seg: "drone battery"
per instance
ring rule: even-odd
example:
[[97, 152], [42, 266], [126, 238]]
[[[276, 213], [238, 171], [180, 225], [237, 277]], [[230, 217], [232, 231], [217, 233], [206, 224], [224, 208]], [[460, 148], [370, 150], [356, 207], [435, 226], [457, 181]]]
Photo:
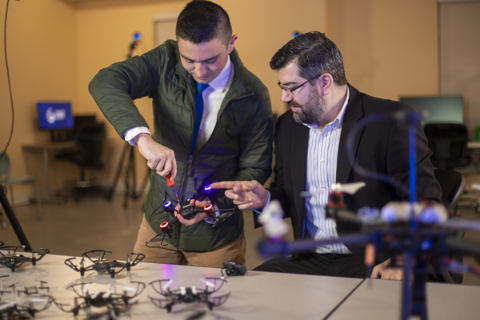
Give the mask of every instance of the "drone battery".
[[195, 207], [190, 204], [190, 200], [187, 200], [182, 203], [182, 207], [180, 211], [180, 213], [184, 219], [190, 220], [191, 219], [195, 216], [197, 212], [195, 209]]

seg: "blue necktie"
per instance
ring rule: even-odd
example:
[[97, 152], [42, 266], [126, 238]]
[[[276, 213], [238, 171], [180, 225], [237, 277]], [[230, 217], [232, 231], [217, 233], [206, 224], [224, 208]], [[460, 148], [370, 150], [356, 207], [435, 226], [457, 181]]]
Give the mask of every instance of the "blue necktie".
[[210, 85], [207, 84], [197, 83], [197, 92], [195, 101], [196, 111], [195, 120], [191, 150], [191, 154], [193, 154], [198, 136], [198, 133], [203, 114], [204, 107], [204, 103], [202, 94], [205, 89]]

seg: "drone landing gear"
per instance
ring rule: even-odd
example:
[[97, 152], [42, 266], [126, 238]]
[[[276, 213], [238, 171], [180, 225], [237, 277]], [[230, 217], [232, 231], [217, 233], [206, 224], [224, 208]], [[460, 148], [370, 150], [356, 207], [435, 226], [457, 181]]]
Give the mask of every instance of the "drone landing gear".
[[[411, 291], [412, 293], [411, 308], [409, 308], [409, 304], [408, 299], [403, 299], [402, 306], [402, 319], [409, 319], [410, 315], [417, 316], [422, 320], [427, 320], [426, 291], [426, 283], [428, 279], [428, 275], [426, 259], [423, 257], [421, 257], [416, 260], [417, 264], [413, 269], [413, 279], [414, 279]], [[408, 281], [404, 281], [404, 285], [403, 289], [407, 289], [405, 285], [411, 283]], [[402, 295], [405, 296], [406, 292], [403, 292]], [[411, 312], [407, 311], [411, 309]]]

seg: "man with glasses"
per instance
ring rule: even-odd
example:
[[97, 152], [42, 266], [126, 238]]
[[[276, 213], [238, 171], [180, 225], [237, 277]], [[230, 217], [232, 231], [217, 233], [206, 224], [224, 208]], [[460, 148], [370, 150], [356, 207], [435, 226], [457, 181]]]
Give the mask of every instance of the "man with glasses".
[[[270, 65], [278, 74], [282, 102], [287, 103], [291, 109], [278, 119], [274, 140], [276, 161], [275, 170], [275, 180], [267, 191], [258, 181], [230, 182], [213, 183], [212, 188], [227, 188], [226, 194], [241, 209], [261, 209], [272, 199], [280, 200], [287, 217], [291, 217], [295, 239], [310, 237], [316, 239], [334, 238], [344, 231], [332, 219], [325, 219], [325, 211], [331, 186], [336, 183], [366, 182], [366, 186], [353, 195], [345, 195], [345, 202], [349, 210], [357, 210], [366, 206], [380, 208], [390, 201], [408, 199], [409, 195], [404, 190], [374, 179], [361, 176], [353, 170], [347, 158], [346, 140], [356, 123], [367, 116], [375, 114], [391, 114], [402, 111], [406, 113], [414, 111], [402, 103], [372, 97], [360, 92], [346, 81], [342, 55], [334, 43], [320, 32], [309, 32], [292, 39], [273, 56]], [[409, 169], [408, 158], [408, 123], [400, 121], [390, 120], [370, 123], [362, 128], [356, 137], [353, 148], [356, 162], [365, 169], [385, 174], [408, 186]], [[316, 248], [313, 252], [302, 253], [289, 260], [269, 260], [254, 270], [352, 277], [366, 277], [366, 271], [361, 251], [356, 251], [354, 246], [335, 244]], [[429, 158], [431, 153], [419, 122], [416, 127], [417, 159], [417, 199], [428, 199], [441, 202], [441, 189], [435, 178]], [[400, 280], [403, 276], [401, 270], [387, 267], [388, 261], [375, 267], [371, 277]], [[318, 196], [303, 198], [299, 195], [303, 190], [320, 191]]]

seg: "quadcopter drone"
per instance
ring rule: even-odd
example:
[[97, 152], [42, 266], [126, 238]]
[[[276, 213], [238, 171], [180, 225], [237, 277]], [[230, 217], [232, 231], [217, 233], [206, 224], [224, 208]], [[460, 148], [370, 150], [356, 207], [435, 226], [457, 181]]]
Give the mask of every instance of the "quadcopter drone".
[[202, 281], [206, 284], [205, 289], [199, 289], [195, 286], [189, 287], [180, 287], [180, 289], [171, 291], [169, 287], [173, 280], [166, 279], [154, 281], [148, 284], [151, 285], [157, 293], [161, 294], [164, 298], [161, 299], [148, 296], [156, 307], [165, 309], [169, 312], [171, 312], [172, 307], [177, 304], [184, 303], [190, 303], [199, 302], [207, 305], [210, 310], [221, 305], [226, 301], [230, 294], [230, 291], [229, 293], [213, 297], [211, 295], [219, 290], [226, 281], [224, 279], [216, 278], [206, 278]]
[[0, 290], [0, 319], [29, 319], [37, 313], [47, 309], [51, 304], [53, 300], [49, 293], [49, 287], [45, 286], [46, 282], [42, 281], [40, 286], [25, 287], [24, 290], [16, 290], [15, 284], [9, 285], [7, 290], [3, 289], [3, 283]]
[[[141, 294], [145, 287], [144, 283], [136, 281], [131, 281], [132, 287], [123, 286], [123, 293], [118, 293], [110, 291], [103, 292], [99, 291], [93, 294], [89, 294], [89, 285], [92, 283], [78, 283], [67, 287], [67, 290], [73, 290], [77, 296], [74, 299], [74, 305], [72, 308], [68, 308], [66, 304], [60, 303], [54, 300], [54, 302], [59, 309], [68, 313], [73, 313], [76, 318], [82, 310], [89, 315], [88, 319], [100, 318], [105, 315], [110, 319], [114, 319], [121, 313], [128, 311], [135, 302], [131, 302], [131, 300]], [[99, 309], [106, 308], [106, 312], [91, 312], [93, 307]]]
[[[135, 257], [132, 262], [129, 254], [127, 256], [126, 262], [120, 262], [116, 260], [105, 260], [105, 253], [112, 253], [108, 250], [92, 250], [82, 254], [82, 258], [79, 267], [73, 264], [72, 260], [77, 259], [74, 257], [65, 260], [65, 264], [74, 270], [80, 272], [82, 277], [86, 273], [84, 272], [94, 270], [100, 273], [106, 273], [110, 274], [111, 278], [114, 278], [116, 274], [120, 272], [126, 268], [129, 272], [131, 267], [135, 266], [145, 258], [145, 255], [140, 253], [132, 253]], [[88, 260], [93, 263], [92, 265], [85, 267], [85, 260]]]
[[228, 276], [233, 276], [244, 275], [248, 272], [246, 266], [240, 263], [233, 261], [227, 260], [223, 262], [223, 266], [221, 270], [222, 275], [221, 279], [224, 279], [223, 269], [225, 272]]
[[0, 265], [4, 265], [10, 268], [12, 272], [15, 272], [15, 269], [19, 267], [26, 262], [31, 262], [33, 266], [36, 266], [36, 262], [41, 260], [46, 254], [50, 252], [50, 250], [41, 248], [37, 251], [31, 251], [31, 257], [27, 257], [20, 253], [16, 253], [18, 249], [25, 249], [25, 246], [4, 246], [4, 242], [0, 242], [0, 250], [8, 250], [8, 254], [5, 254], [0, 251]]
[[[236, 211], [236, 206], [228, 209], [215, 209], [215, 205], [211, 203], [206, 206], [202, 209], [191, 204], [191, 200], [197, 201], [198, 195], [196, 190], [195, 195], [193, 199], [188, 199], [181, 203], [181, 207], [180, 211], [176, 211], [176, 205], [180, 203], [179, 198], [174, 188], [175, 182], [170, 180], [170, 176], [168, 175], [164, 178], [166, 178], [168, 186], [174, 190], [176, 198], [176, 204], [174, 200], [168, 200], [167, 193], [166, 191], [162, 204], [164, 210], [174, 217], [169, 221], [163, 221], [160, 225], [161, 232], [151, 239], [151, 240], [145, 243], [147, 247], [160, 247], [165, 246], [163, 242], [165, 238], [171, 238], [174, 231], [174, 225], [179, 223], [178, 217], [175, 215], [180, 214], [185, 219], [190, 220], [198, 214], [203, 212], [207, 215], [207, 219], [212, 222], [212, 227], [214, 227], [231, 216]], [[207, 192], [211, 191], [211, 185], [204, 186], [204, 191]], [[161, 243], [157, 246], [150, 245], [154, 242], [159, 242]]]

